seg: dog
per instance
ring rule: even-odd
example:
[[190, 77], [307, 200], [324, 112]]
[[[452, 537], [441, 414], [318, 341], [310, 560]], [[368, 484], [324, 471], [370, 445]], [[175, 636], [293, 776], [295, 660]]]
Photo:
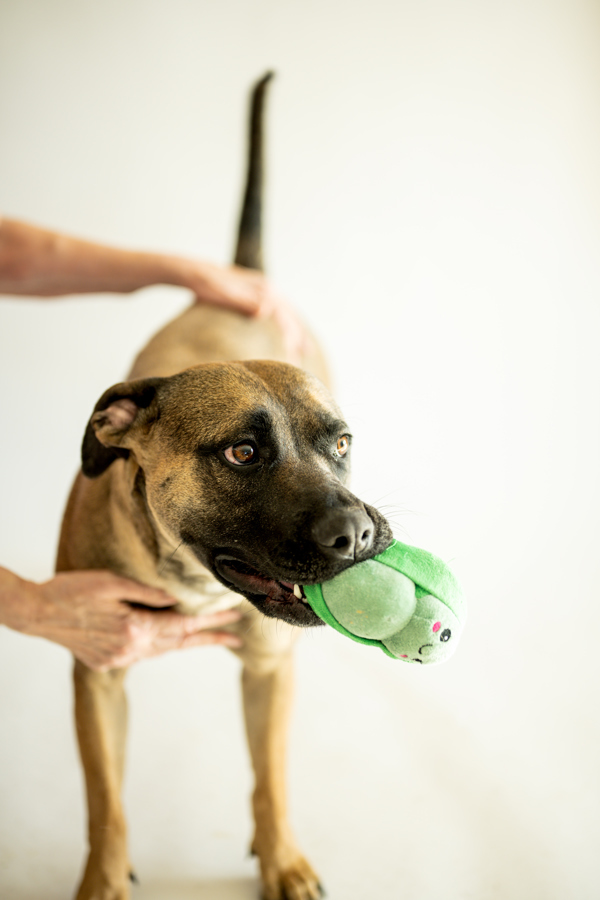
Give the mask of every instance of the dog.
[[[104, 568], [166, 590], [178, 599], [178, 609], [189, 614], [238, 607], [244, 615], [235, 629], [243, 636], [244, 646], [235, 652], [241, 660], [244, 715], [255, 780], [253, 808], [255, 827], [251, 851], [258, 857], [265, 900], [315, 900], [322, 894], [317, 876], [296, 845], [287, 820], [283, 764], [290, 703], [293, 644], [302, 627], [322, 625], [305, 601], [300, 585], [321, 582], [385, 549], [393, 539], [387, 522], [377, 510], [361, 502], [348, 488], [351, 437], [346, 423], [328, 390], [325, 360], [315, 342], [298, 366], [290, 365], [280, 330], [271, 319], [253, 319], [222, 309], [194, 304], [161, 330], [137, 357], [127, 382], [113, 386], [98, 400], [82, 441], [82, 467], [71, 492], [61, 529], [57, 571]], [[76, 726], [87, 791], [89, 855], [76, 900], [126, 900], [129, 896], [130, 867], [120, 794], [126, 731], [125, 669], [94, 672], [76, 659], [74, 670]], [[248, 173], [235, 260], [239, 265], [261, 268], [262, 120], [268, 74], [253, 88]], [[276, 630], [250, 626], [265, 616], [281, 620]]]

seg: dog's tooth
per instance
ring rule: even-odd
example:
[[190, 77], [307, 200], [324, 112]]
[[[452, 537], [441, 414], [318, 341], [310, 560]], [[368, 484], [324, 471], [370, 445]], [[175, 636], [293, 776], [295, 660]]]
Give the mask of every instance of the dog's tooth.
[[298, 599], [302, 599], [302, 591], [300, 587], [296, 584], [294, 584], [294, 588], [293, 590], [294, 594]]

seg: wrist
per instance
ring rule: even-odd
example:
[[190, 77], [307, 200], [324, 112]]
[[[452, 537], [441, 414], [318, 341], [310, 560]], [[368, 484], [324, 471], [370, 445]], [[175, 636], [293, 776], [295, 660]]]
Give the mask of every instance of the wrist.
[[36, 634], [38, 624], [43, 618], [43, 602], [41, 594], [41, 586], [21, 578], [8, 570], [0, 568], [0, 623], [21, 633]]
[[202, 279], [202, 266], [204, 265], [196, 260], [191, 260], [185, 257], [173, 255], [162, 255], [159, 259], [159, 263], [160, 274], [157, 282], [163, 283], [195, 291], [199, 283]]

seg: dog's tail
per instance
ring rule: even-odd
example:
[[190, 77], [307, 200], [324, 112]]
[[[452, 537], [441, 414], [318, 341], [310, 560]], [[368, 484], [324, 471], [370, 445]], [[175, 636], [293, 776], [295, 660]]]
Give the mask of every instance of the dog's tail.
[[263, 267], [262, 242], [263, 172], [263, 116], [267, 86], [275, 73], [269, 71], [257, 82], [252, 91], [250, 111], [248, 164], [245, 191], [238, 231], [237, 243], [234, 260], [235, 264], [262, 271]]

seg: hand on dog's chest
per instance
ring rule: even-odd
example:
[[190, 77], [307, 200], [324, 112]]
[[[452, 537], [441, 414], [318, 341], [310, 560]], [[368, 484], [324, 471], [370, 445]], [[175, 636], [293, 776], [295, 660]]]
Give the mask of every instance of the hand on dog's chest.
[[429, 664], [442, 662], [453, 653], [464, 624], [466, 605], [460, 586], [445, 563], [426, 551], [395, 541], [387, 550], [370, 560], [356, 564], [331, 580], [319, 585], [308, 585], [303, 588], [308, 603], [318, 616], [337, 630], [356, 641], [380, 647], [387, 655], [409, 662]]

